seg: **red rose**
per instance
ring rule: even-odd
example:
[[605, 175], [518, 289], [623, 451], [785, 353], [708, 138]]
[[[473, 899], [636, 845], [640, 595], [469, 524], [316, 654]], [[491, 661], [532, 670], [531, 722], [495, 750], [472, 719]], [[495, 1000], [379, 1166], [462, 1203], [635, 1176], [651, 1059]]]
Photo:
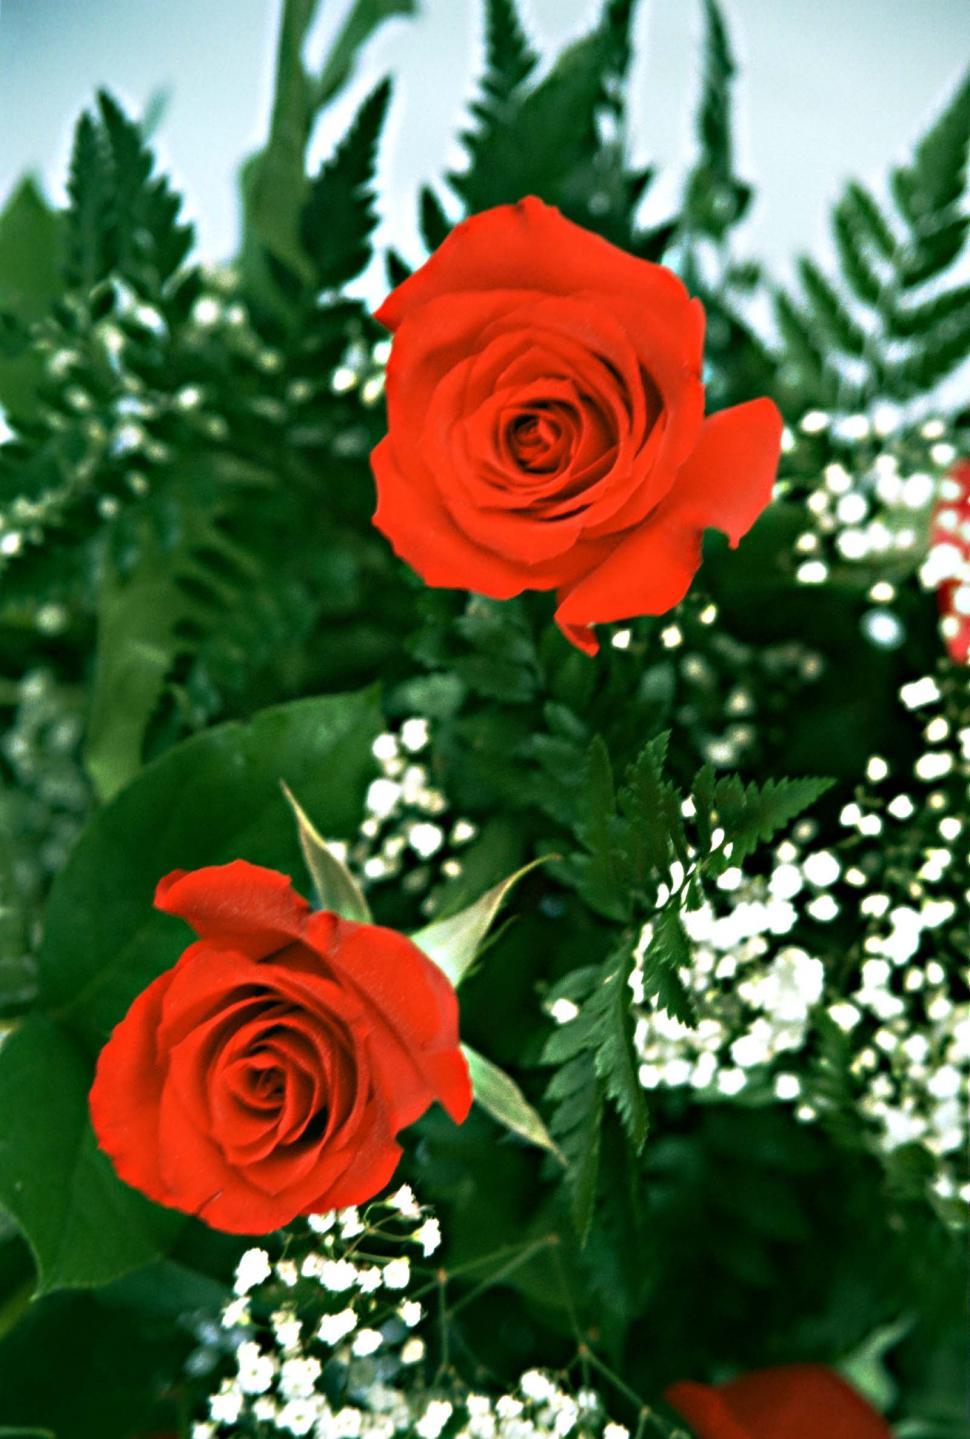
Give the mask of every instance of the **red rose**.
[[705, 311], [670, 270], [635, 258], [568, 221], [534, 197], [480, 214], [457, 226], [428, 262], [387, 298], [376, 317], [395, 334], [387, 375], [389, 433], [371, 455], [379, 497], [374, 523], [429, 584], [507, 598], [529, 589], [558, 591], [556, 620], [569, 639], [592, 654], [598, 649], [590, 624], [664, 612], [682, 600], [700, 563], [702, 531], [713, 525], [737, 543], [769, 501], [780, 449], [781, 419], [772, 401], [760, 398], [705, 419], [701, 373]]
[[933, 510], [930, 540], [932, 549], [946, 555], [949, 562], [944, 566], [947, 577], [939, 582], [937, 593], [943, 633], [947, 649], [952, 659], [959, 663], [970, 662], [970, 525], [970, 461], [964, 460], [955, 466], [944, 482], [942, 496]]
[[716, 1387], [692, 1382], [675, 1383], [665, 1394], [666, 1401], [691, 1425], [699, 1439], [891, 1439], [891, 1432], [882, 1417], [831, 1369], [818, 1365], [793, 1365], [753, 1373]]
[[440, 969], [403, 935], [378, 926], [351, 922], [328, 912], [312, 912], [284, 874], [240, 862], [170, 875], [157, 886], [157, 907], [187, 919], [200, 938], [136, 999], [101, 1053], [89, 1102], [96, 1136], [123, 1179], [159, 1203], [197, 1215], [217, 1229], [248, 1234], [270, 1232], [297, 1216], [363, 1202], [387, 1184], [402, 1152], [394, 1137], [438, 1099], [459, 1124], [467, 1116], [472, 1098], [467, 1066], [458, 1046], [458, 1009], [455, 991]]

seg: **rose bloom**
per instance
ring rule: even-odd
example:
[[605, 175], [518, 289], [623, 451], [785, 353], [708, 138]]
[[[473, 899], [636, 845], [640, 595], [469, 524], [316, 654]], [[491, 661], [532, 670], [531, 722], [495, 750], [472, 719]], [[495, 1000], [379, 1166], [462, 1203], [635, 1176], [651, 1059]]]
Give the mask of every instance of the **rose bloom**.
[[663, 1397], [691, 1425], [698, 1439], [891, 1439], [891, 1431], [880, 1415], [832, 1370], [820, 1365], [794, 1365], [756, 1372], [717, 1386], [683, 1381], [671, 1387]]
[[239, 861], [223, 866], [171, 874], [158, 885], [156, 906], [188, 921], [199, 936], [175, 965], [139, 995], [101, 1052], [89, 1103], [94, 1131], [121, 1178], [161, 1204], [196, 1215], [216, 1229], [245, 1234], [267, 1233], [302, 1215], [357, 1204], [373, 1196], [389, 1181], [402, 1151], [394, 1136], [438, 1100], [459, 1124], [468, 1114], [472, 1097], [467, 1065], [459, 1049], [457, 997], [447, 977], [407, 937], [388, 929], [311, 910], [284, 874]]
[[591, 654], [598, 648], [591, 624], [668, 611], [683, 598], [700, 563], [702, 532], [716, 526], [736, 545], [769, 501], [780, 451], [782, 420], [770, 399], [758, 399], [705, 418], [701, 378], [705, 312], [670, 269], [630, 256], [533, 197], [481, 213], [457, 226], [424, 266], [392, 292], [375, 317], [395, 334], [387, 372], [388, 434], [371, 455], [379, 499], [373, 522], [429, 585], [467, 589], [502, 600], [529, 589], [557, 591], [556, 621], [569, 639]]

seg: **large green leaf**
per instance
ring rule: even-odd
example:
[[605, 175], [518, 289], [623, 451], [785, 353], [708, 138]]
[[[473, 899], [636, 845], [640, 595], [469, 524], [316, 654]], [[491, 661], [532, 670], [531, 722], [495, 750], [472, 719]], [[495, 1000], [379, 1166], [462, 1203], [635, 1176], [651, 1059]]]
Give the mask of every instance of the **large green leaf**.
[[[22, 324], [42, 318], [60, 291], [63, 224], [61, 217], [47, 203], [34, 180], [28, 176], [17, 185], [0, 214], [0, 310], [9, 312]], [[43, 360], [35, 350], [24, 343], [0, 355], [0, 403], [17, 414], [29, 416], [35, 408], [37, 386], [43, 374]]]
[[299, 876], [303, 871], [299, 843], [279, 782], [283, 779], [301, 796], [330, 836], [349, 836], [357, 831], [365, 786], [372, 769], [371, 745], [381, 723], [376, 693], [372, 691], [302, 700], [260, 712], [249, 723], [222, 725], [181, 744], [145, 768], [88, 826], [52, 888], [39, 967], [42, 999], [93, 1045], [100, 1046], [135, 996], [176, 959], [189, 937], [183, 924], [153, 910], [152, 900], [157, 881], [172, 869], [190, 869], [242, 858]]
[[0, 1203], [18, 1223], [34, 1254], [38, 1272], [38, 1292], [98, 1285], [155, 1259], [172, 1240], [183, 1221], [180, 1216], [158, 1209], [117, 1179], [107, 1158], [98, 1151], [88, 1117], [87, 1096], [91, 1081], [91, 1065], [82, 1048], [59, 1024], [34, 1014], [0, 1048]]

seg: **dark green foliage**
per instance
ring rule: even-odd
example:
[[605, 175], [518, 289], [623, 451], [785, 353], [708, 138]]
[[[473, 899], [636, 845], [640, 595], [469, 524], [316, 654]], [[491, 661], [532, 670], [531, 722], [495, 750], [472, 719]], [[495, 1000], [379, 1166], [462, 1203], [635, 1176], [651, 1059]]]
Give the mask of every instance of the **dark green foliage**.
[[635, 223], [637, 206], [654, 172], [627, 167], [623, 131], [625, 100], [622, 81], [629, 63], [634, 0], [607, 0], [597, 26], [563, 51], [547, 74], [535, 83], [536, 58], [511, 0], [489, 0], [486, 11], [486, 63], [479, 97], [472, 106], [473, 125], [461, 136], [469, 160], [466, 168], [447, 177], [469, 213], [534, 195], [560, 208], [569, 217], [640, 253], [657, 248], [657, 234], [641, 234]]
[[185, 260], [194, 238], [191, 227], [178, 222], [181, 203], [164, 178], [153, 175], [154, 160], [139, 128], [108, 93], [99, 93], [97, 115], [83, 114], [76, 129], [68, 189], [71, 203], [67, 216], [67, 278], [85, 293], [114, 271], [147, 300], [161, 301], [166, 285]]
[[390, 80], [383, 80], [362, 104], [352, 125], [331, 159], [325, 163], [311, 185], [301, 220], [302, 240], [313, 266], [316, 283], [323, 289], [335, 289], [353, 279], [368, 262], [370, 251], [369, 240], [377, 221], [373, 184], [378, 144], [391, 95]]
[[735, 173], [731, 107], [732, 88], [736, 67], [725, 22], [716, 0], [704, 0], [705, 28], [704, 65], [701, 100], [697, 123], [700, 155], [690, 175], [685, 196], [682, 223], [687, 230], [721, 241], [744, 215], [752, 196], [751, 187], [738, 179]]
[[965, 359], [970, 339], [970, 304], [965, 284], [941, 288], [964, 248], [970, 222], [962, 210], [970, 141], [970, 77], [964, 80], [936, 123], [916, 147], [912, 161], [891, 174], [892, 211], [860, 184], [851, 181], [833, 211], [832, 224], [839, 265], [838, 281], [833, 282], [810, 259], [800, 261], [801, 299], [776, 291], [776, 314], [784, 345], [790, 405], [802, 410], [810, 406], [858, 408], [877, 396], [901, 403], [931, 392]]

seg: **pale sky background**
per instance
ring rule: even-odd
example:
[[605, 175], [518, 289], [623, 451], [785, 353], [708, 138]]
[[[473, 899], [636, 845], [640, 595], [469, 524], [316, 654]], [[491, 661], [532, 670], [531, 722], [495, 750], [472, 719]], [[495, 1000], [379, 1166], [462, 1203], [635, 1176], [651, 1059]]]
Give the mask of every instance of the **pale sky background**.
[[[159, 87], [171, 90], [169, 105], [157, 138], [162, 158], [184, 192], [207, 259], [223, 259], [233, 252], [237, 227], [236, 172], [240, 160], [266, 133], [280, 0], [0, 0], [0, 194], [26, 169], [40, 172], [51, 194], [62, 195], [71, 128], [77, 111], [104, 84], [137, 113]], [[760, 195], [747, 226], [744, 248], [764, 256], [781, 275], [799, 249], [823, 250], [827, 205], [850, 174], [878, 181], [947, 97], [970, 56], [969, 0], [724, 0], [741, 72], [736, 135], [744, 176], [753, 179]], [[481, 58], [480, 0], [423, 0], [419, 19], [391, 21], [367, 47], [350, 94], [325, 116], [313, 146], [322, 155], [345, 126], [360, 96], [387, 71], [397, 76], [395, 100], [381, 160], [382, 227], [379, 235], [416, 261], [413, 198], [417, 185], [460, 158], [454, 142]], [[699, 0], [641, 0], [631, 87], [633, 148], [637, 160], [659, 164], [664, 178], [653, 187], [645, 220], [663, 217], [691, 155], [691, 124], [698, 82]], [[590, 0], [520, 0], [534, 38], [546, 52], [585, 27], [597, 10]], [[347, 0], [324, 0], [309, 54], [320, 54], [347, 9]]]

